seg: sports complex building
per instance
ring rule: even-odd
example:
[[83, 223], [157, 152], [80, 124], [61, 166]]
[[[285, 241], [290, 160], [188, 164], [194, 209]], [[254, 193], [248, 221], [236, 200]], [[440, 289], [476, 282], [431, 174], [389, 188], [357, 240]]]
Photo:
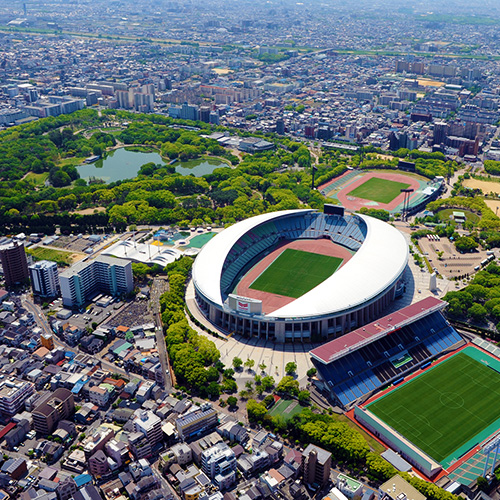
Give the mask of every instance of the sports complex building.
[[377, 438], [398, 452], [402, 458], [429, 478], [437, 479], [444, 474], [465, 484], [486, 473], [488, 459], [484, 451], [500, 429], [500, 408], [497, 403], [500, 396], [500, 349], [481, 339], [470, 341], [455, 330], [441, 314], [447, 304], [434, 297], [429, 297], [314, 349], [310, 352], [320, 377], [319, 387], [354, 419]]
[[211, 322], [222, 330], [282, 342], [312, 342], [336, 337], [376, 319], [403, 289], [401, 278], [408, 261], [408, 246], [402, 234], [389, 224], [368, 216], [360, 215], [347, 215], [341, 206], [326, 205], [324, 213], [310, 209], [282, 211], [255, 216], [229, 227], [208, 242], [196, 258], [193, 269], [193, 281], [198, 307]]

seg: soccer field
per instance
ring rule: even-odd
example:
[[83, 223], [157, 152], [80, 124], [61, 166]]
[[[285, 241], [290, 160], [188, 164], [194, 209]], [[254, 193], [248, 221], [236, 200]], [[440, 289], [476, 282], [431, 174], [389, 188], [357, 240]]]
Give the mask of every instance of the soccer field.
[[448, 459], [457, 458], [470, 448], [494, 432], [494, 424], [500, 417], [500, 406], [498, 402], [500, 395], [500, 374], [464, 352], [470, 352], [479, 360], [493, 363], [494, 359], [476, 349], [463, 351], [369, 405], [367, 409], [393, 428], [438, 462]]
[[407, 184], [375, 177], [372, 177], [364, 183], [348, 193], [348, 196], [351, 196], [377, 202], [387, 204], [394, 200], [400, 193], [400, 190], [408, 188], [411, 184]]
[[344, 259], [287, 248], [273, 261], [270, 265], [249, 287], [253, 289], [289, 297], [298, 298], [321, 283], [335, 272], [342, 263]]

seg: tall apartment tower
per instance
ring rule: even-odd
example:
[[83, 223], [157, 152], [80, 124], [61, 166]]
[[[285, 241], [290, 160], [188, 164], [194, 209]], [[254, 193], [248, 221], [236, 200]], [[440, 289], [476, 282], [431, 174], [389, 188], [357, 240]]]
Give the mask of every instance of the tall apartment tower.
[[131, 264], [128, 260], [105, 256], [101, 256], [89, 262], [80, 262], [76, 264], [69, 269], [60, 274], [60, 280], [61, 292], [64, 306], [71, 307], [81, 307], [97, 292], [101, 292], [116, 296], [129, 293], [133, 290], [133, 277]]
[[13, 242], [0, 247], [0, 260], [3, 270], [5, 279], [6, 287], [12, 287], [23, 283], [28, 280], [29, 275], [26, 255], [24, 245], [17, 242]]
[[30, 277], [34, 294], [44, 297], [54, 297], [60, 294], [60, 287], [58, 270], [55, 262], [45, 260], [37, 262], [29, 267]]
[[322, 485], [328, 482], [329, 478], [332, 461], [331, 458], [331, 453], [315, 445], [309, 444], [302, 454], [301, 468], [303, 473], [304, 482], [307, 484], [314, 484], [314, 483]]

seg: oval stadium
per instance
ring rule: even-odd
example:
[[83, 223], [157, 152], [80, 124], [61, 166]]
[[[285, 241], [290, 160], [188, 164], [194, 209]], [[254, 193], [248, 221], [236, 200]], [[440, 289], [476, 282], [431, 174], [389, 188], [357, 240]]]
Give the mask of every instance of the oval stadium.
[[205, 245], [195, 260], [193, 271], [193, 282], [197, 305], [206, 318], [221, 330], [278, 342], [319, 342], [336, 337], [376, 319], [402, 290], [401, 278], [408, 261], [408, 246], [403, 235], [392, 226], [375, 218], [359, 214], [347, 214], [341, 206], [325, 205], [325, 213], [310, 209], [287, 210], [259, 215], [237, 223], [221, 232]]

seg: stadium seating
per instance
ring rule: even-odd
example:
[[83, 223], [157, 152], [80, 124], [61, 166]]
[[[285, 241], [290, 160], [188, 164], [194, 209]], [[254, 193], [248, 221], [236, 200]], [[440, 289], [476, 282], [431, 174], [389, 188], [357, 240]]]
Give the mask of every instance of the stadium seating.
[[[402, 376], [406, 372], [441, 354], [464, 339], [448, 324], [440, 312], [435, 312], [419, 320], [373, 342], [349, 353], [327, 365], [317, 364], [318, 370], [344, 407], [348, 406], [358, 399]], [[402, 364], [398, 366], [397, 360], [403, 360]]]
[[334, 182], [330, 184], [321, 190], [321, 193], [325, 196], [326, 196], [331, 192], [348, 182], [350, 180], [356, 177], [360, 173], [357, 171], [351, 171], [351, 172], [343, 176]]
[[359, 217], [347, 215], [343, 217], [336, 215], [329, 215], [318, 212], [314, 212], [304, 215], [300, 214], [278, 219], [256, 227], [241, 237], [228, 253], [222, 270], [221, 287], [223, 293], [230, 293], [234, 287], [235, 282], [264, 252], [268, 251], [282, 240], [307, 239], [315, 239], [322, 238], [326, 235], [330, 237], [332, 241], [347, 248], [352, 251], [357, 251], [361, 246], [366, 236], [366, 225]]

